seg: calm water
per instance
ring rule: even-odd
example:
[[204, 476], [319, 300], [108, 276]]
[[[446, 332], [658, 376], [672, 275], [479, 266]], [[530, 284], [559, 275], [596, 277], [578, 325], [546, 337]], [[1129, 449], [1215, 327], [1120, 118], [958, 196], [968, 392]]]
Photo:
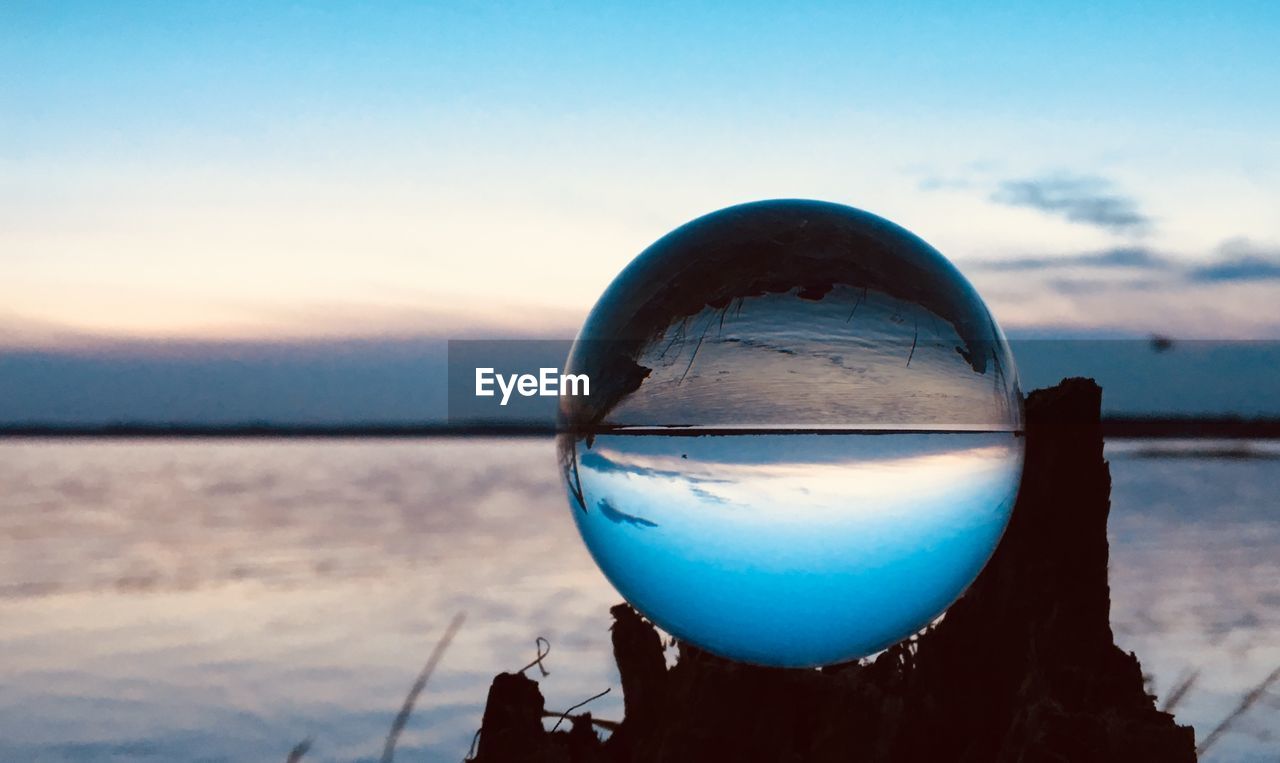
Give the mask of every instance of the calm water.
[[[315, 739], [308, 761], [376, 759], [399, 704], [447, 621], [460, 610], [469, 617], [425, 692], [401, 742], [399, 760], [459, 760], [469, 745], [492, 674], [528, 664], [540, 634], [553, 643], [542, 688], [550, 709], [562, 709], [611, 685], [615, 692], [592, 705], [597, 717], [620, 718], [621, 704], [609, 651], [607, 607], [619, 600], [578, 539], [558, 476], [553, 443], [537, 440], [130, 442], [101, 440], [0, 442], [0, 760], [282, 760], [293, 743]], [[1188, 669], [1203, 671], [1177, 713], [1204, 733], [1280, 660], [1280, 459], [1209, 457], [1186, 446], [1169, 458], [1169, 444], [1133, 442], [1108, 447], [1115, 481], [1112, 524], [1113, 620], [1120, 644], [1137, 651], [1158, 692], [1164, 692]], [[1273, 690], [1206, 759], [1275, 761], [1280, 741], [1267, 735], [1280, 716]], [[1255, 443], [1247, 454], [1280, 454], [1277, 445]]]
[[566, 437], [566, 479], [574, 516], [589, 549], [617, 590], [667, 632], [727, 657], [762, 664], [799, 667], [832, 664], [872, 654], [909, 636], [934, 619], [972, 582], [996, 546], [1008, 520], [1017, 489], [1022, 459], [1022, 438], [1010, 432], [835, 434], [769, 433], [691, 436], [683, 435], [600, 435], [589, 444]]

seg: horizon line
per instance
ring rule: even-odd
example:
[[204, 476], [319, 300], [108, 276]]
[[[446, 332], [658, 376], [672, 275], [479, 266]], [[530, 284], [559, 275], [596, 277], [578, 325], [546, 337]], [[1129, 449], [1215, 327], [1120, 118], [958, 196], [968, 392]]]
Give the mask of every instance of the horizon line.
[[[148, 423], [140, 422], [115, 422], [106, 424], [33, 422], [0, 423], [0, 439], [79, 438], [128, 438], [145, 439], [190, 438], [334, 439], [349, 438], [385, 439], [427, 437], [549, 437], [561, 433], [555, 425], [542, 421], [501, 422], [479, 421], [460, 423], [442, 422], [367, 422], [346, 424], [300, 423], [278, 423], [252, 421], [228, 424], [189, 422]], [[1171, 414], [1103, 414], [1101, 422], [1104, 437], [1120, 439], [1140, 438], [1241, 439], [1280, 439], [1280, 416], [1262, 416]]]

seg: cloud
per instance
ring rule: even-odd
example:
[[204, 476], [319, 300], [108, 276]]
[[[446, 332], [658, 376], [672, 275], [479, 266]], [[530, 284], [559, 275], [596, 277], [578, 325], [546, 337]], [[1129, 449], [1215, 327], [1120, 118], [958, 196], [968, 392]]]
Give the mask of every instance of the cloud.
[[1223, 244], [1218, 251], [1219, 257], [1218, 261], [1192, 268], [1187, 273], [1188, 280], [1201, 283], [1280, 280], [1280, 248], [1266, 249], [1244, 239], [1234, 239]]
[[1151, 270], [1165, 270], [1172, 267], [1172, 262], [1166, 257], [1144, 247], [1119, 247], [1100, 251], [1050, 256], [1027, 257], [1005, 260], [976, 263], [973, 268], [991, 271], [1018, 271], [1079, 268], [1121, 268]]
[[1191, 270], [1189, 276], [1193, 281], [1206, 282], [1231, 281], [1247, 281], [1280, 279], [1280, 260], [1249, 256], [1216, 263]]
[[992, 201], [1010, 206], [1031, 208], [1075, 222], [1094, 226], [1114, 233], [1133, 234], [1144, 234], [1152, 224], [1151, 218], [1141, 212], [1133, 198], [1114, 192], [1112, 182], [1100, 177], [1057, 174], [1043, 177], [1004, 181], [990, 197]]
[[1123, 280], [1072, 278], [1054, 278], [1046, 281], [1045, 286], [1057, 294], [1072, 295], [1094, 294], [1106, 291], [1153, 291], [1159, 288], [1160, 282], [1150, 279], [1129, 279]]
[[918, 188], [923, 191], [956, 190], [967, 190], [972, 189], [975, 185], [975, 181], [966, 178], [950, 177], [928, 177], [918, 181]]
[[[1280, 247], [1267, 248], [1245, 239], [1230, 239], [1218, 247], [1214, 259], [1196, 264], [1185, 263], [1145, 247], [1119, 247], [1097, 251], [977, 262], [967, 266], [974, 271], [1021, 273], [1043, 271], [1048, 277], [1044, 283], [1055, 293], [1072, 294], [1098, 290], [1106, 283], [1110, 289], [1122, 287], [1138, 290], [1150, 289], [1159, 285], [1233, 283], [1280, 281]], [[1149, 278], [1115, 278], [1079, 277], [1078, 270], [1109, 270], [1145, 272]]]
[[1232, 239], [1194, 257], [1192, 252], [1174, 254], [1143, 247], [1128, 247], [964, 264], [1004, 324], [1015, 330], [1050, 327], [1071, 333], [1119, 330], [1189, 338], [1276, 339], [1280, 336], [1280, 319], [1273, 308], [1280, 289], [1280, 243]]

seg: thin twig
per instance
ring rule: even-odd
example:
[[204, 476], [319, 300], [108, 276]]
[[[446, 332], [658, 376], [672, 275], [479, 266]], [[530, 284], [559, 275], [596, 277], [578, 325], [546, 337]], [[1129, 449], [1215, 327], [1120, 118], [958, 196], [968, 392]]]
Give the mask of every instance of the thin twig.
[[523, 673], [536, 665], [539, 669], [541, 677], [547, 677], [550, 673], [543, 665], [542, 660], [548, 656], [550, 651], [550, 645], [549, 640], [539, 635], [535, 641], [536, 655], [535, 659], [531, 662], [518, 670], [517, 673]]
[[562, 713], [550, 732], [554, 734], [561, 724], [569, 715], [573, 711], [587, 704], [592, 701], [608, 694], [612, 688], [606, 688], [605, 690], [572, 706]]
[[711, 320], [709, 319], [705, 325], [684, 372], [677, 383], [682, 383], [690, 370], [706, 335], [709, 330]]
[[864, 287], [860, 296], [855, 302], [853, 307], [846, 321], [847, 324], [852, 320], [858, 308], [862, 303], [867, 295], [867, 287]]
[[465, 612], [459, 612], [454, 617], [437, 643], [423, 668], [410, 690], [400, 710], [395, 719], [386, 739], [381, 759], [382, 763], [392, 763], [398, 738], [406, 725], [412, 712], [417, 699], [449, 644], [456, 634], [465, 619]]
[[[566, 481], [568, 489], [577, 502], [579, 506], [585, 513], [587, 509], [585, 499], [578, 469], [577, 448], [577, 443], [575, 442], [568, 446], [572, 448], [572, 454], [570, 458], [570, 463], [566, 469]], [[571, 470], [572, 476], [568, 475]]]
[[1280, 666], [1274, 670], [1260, 683], [1242, 697], [1240, 702], [1234, 710], [1210, 733], [1196, 750], [1197, 756], [1201, 756], [1222, 736], [1229, 731], [1232, 725], [1242, 716], [1260, 699], [1265, 695], [1271, 684], [1280, 678]]
[[916, 318], [913, 339], [906, 365], [908, 368], [914, 355], [917, 346], [919, 333], [918, 326], [918, 318]]
[[677, 341], [683, 341], [686, 326], [688, 319], [686, 318], [682, 320], [679, 328], [674, 332], [671, 339], [661, 352], [658, 357], [660, 360], [665, 358], [667, 353]]
[[[616, 732], [621, 726], [621, 722], [601, 718], [591, 717], [591, 724], [595, 726], [611, 732]], [[545, 719], [554, 717], [559, 718], [562, 714], [544, 710], [541, 717]]]

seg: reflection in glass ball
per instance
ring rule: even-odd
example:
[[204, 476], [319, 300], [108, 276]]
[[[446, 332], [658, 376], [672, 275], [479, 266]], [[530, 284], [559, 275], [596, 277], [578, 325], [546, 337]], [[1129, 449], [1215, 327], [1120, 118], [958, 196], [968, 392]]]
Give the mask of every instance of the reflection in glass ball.
[[561, 398], [559, 455], [574, 517], [584, 541], [605, 575], [632, 605], [669, 633], [723, 657], [776, 666], [815, 666], [863, 657], [907, 637], [937, 617], [972, 582], [994, 549], [1010, 516], [1022, 465], [1021, 396], [1007, 342], [974, 288], [939, 252], [894, 223], [850, 207], [814, 201], [782, 200], [740, 205], [692, 221], [653, 244], [618, 276], [592, 310], [571, 353], [565, 372], [590, 375], [591, 396]]

